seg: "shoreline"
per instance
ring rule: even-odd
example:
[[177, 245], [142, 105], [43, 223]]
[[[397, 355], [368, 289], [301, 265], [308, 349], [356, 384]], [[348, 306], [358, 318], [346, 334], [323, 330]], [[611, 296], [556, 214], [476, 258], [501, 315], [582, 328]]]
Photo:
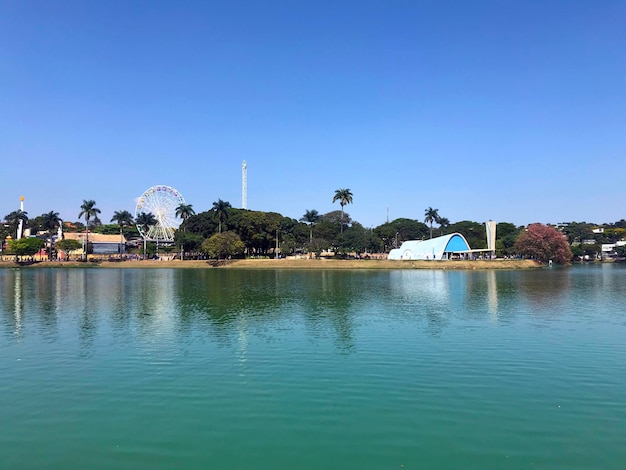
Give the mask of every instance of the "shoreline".
[[433, 260], [421, 261], [407, 260], [403, 261], [395, 260], [350, 260], [316, 259], [240, 259], [220, 262], [203, 260], [170, 261], [150, 260], [124, 261], [119, 262], [109, 261], [96, 262], [54, 261], [44, 261], [31, 264], [21, 264], [10, 261], [0, 261], [0, 268], [23, 268], [27, 269], [48, 268], [64, 269], [75, 268], [85, 268], [94, 269], [98, 268], [139, 269], [161, 269], [165, 268], [186, 269], [295, 269], [310, 270], [333, 269], [366, 270], [428, 269], [435, 270], [499, 270], [506, 269], [513, 270], [542, 268], [542, 264], [532, 260]]

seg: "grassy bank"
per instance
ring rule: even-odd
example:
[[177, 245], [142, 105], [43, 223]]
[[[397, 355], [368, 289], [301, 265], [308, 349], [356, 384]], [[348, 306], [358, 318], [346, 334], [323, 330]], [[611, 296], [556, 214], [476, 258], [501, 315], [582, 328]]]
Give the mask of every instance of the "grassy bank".
[[179, 268], [200, 269], [204, 268], [233, 269], [364, 269], [373, 270], [377, 269], [436, 269], [459, 270], [510, 269], [527, 269], [538, 268], [542, 265], [534, 261], [528, 260], [458, 261], [401, 261], [379, 260], [339, 260], [279, 259], [248, 259], [244, 260], [234, 260], [221, 263], [216, 266], [215, 262], [189, 260], [158, 261], [154, 260], [114, 262], [106, 261], [99, 263], [67, 262], [41, 262], [28, 265], [22, 265], [9, 261], [0, 262], [0, 268], [14, 268], [19, 267], [27, 269], [46, 268]]

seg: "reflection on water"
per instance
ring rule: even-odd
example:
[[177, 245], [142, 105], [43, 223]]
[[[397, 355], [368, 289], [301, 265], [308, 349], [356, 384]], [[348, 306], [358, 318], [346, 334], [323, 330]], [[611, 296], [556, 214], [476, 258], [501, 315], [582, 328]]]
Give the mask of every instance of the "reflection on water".
[[301, 319], [308, 335], [319, 338], [332, 331], [340, 348], [348, 352], [355, 347], [355, 332], [373, 311], [378, 315], [400, 316], [425, 324], [428, 334], [439, 334], [456, 319], [474, 319], [489, 318], [491, 322], [509, 321], [525, 308], [547, 318], [565, 313], [572, 300], [582, 297], [592, 300], [606, 298], [608, 292], [623, 291], [624, 287], [612, 266], [601, 266], [595, 270], [551, 269], [536, 271], [480, 271], [404, 270], [380, 272], [339, 271], [223, 270], [41, 269], [1, 271], [2, 285], [1, 311], [5, 334], [9, 332], [16, 338], [23, 337], [25, 324], [35, 323], [40, 333], [50, 339], [58, 335], [59, 323], [75, 319], [82, 348], [91, 348], [100, 328], [131, 332], [143, 341], [161, 341], [202, 331], [225, 344], [239, 343], [243, 359], [250, 328], [260, 335], [268, 325], [276, 325], [295, 316]]
[[55, 335], [60, 315], [79, 315], [80, 337], [88, 344], [103, 323], [120, 330], [136, 328], [136, 333], [149, 341], [156, 333], [160, 338], [188, 333], [195, 327], [208, 328], [223, 339], [232, 331], [243, 337], [251, 321], [255, 325], [280, 321], [284, 317], [300, 313], [312, 334], [320, 330], [318, 324], [325, 324], [334, 330], [341, 345], [349, 350], [353, 345], [356, 318], [365, 311], [377, 308], [426, 319], [433, 332], [443, 330], [453, 317], [481, 317], [488, 314], [492, 321], [509, 318], [523, 305], [544, 316], [557, 315], [563, 312], [571, 299], [581, 296], [594, 300], [605, 297], [607, 292], [623, 291], [624, 287], [612, 266], [601, 266], [598, 272], [571, 269], [558, 269], [535, 271], [450, 271], [402, 270], [386, 272], [328, 271], [298, 272], [290, 271], [182, 270], [105, 270], [83, 269], [62, 270], [40, 269], [2, 271], [2, 313], [5, 329], [17, 337], [21, 335], [24, 322], [39, 315], [38, 325], [51, 335]]
[[496, 275], [495, 271], [490, 271], [487, 273], [488, 299], [489, 310], [492, 320], [496, 323], [498, 315], [498, 293], [497, 288]]

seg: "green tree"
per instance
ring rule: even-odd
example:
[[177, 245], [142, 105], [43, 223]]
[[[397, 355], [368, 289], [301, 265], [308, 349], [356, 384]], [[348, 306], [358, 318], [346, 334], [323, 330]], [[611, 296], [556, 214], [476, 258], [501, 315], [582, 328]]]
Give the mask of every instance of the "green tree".
[[50, 211], [50, 212], [42, 214], [41, 218], [42, 220], [42, 227], [48, 232], [49, 236], [49, 246], [48, 259], [52, 261], [53, 237], [54, 233], [62, 222], [58, 212]]
[[425, 217], [424, 222], [430, 225], [430, 237], [432, 240], [433, 228], [433, 223], [438, 222], [439, 218], [438, 209], [433, 209], [432, 207], [428, 207], [425, 211]]
[[[288, 235], [294, 237], [293, 245], [303, 246], [309, 239], [308, 227], [304, 224], [275, 212], [268, 212], [229, 208], [227, 227], [229, 231], [233, 231], [239, 235], [246, 248], [246, 253], [253, 255], [267, 255], [275, 246], [277, 228], [281, 233], [281, 239]], [[185, 224], [187, 233], [200, 235], [204, 238], [210, 238], [213, 234], [218, 233], [218, 222], [214, 209], [191, 216]], [[316, 235], [319, 229], [316, 225], [315, 229]], [[335, 230], [339, 231], [338, 223]], [[178, 233], [179, 240], [182, 235]]]
[[189, 218], [195, 215], [195, 212], [191, 204], [180, 203], [176, 208], [175, 213], [176, 217], [182, 218], [183, 224], [183, 231], [186, 231], [185, 223]]
[[[186, 231], [186, 223], [185, 225], [186, 220], [195, 215], [195, 212], [191, 204], [180, 203], [176, 208], [175, 212], [176, 216], [182, 219], [182, 225], [183, 233], [187, 232]], [[184, 241], [178, 244], [181, 249], [181, 260], [184, 259], [185, 247]], [[186, 238], [182, 236], [183, 240]], [[175, 233], [175, 239], [177, 238]]]
[[316, 237], [318, 240], [318, 245], [324, 239], [326, 242], [324, 249], [337, 245], [337, 241], [341, 233], [341, 223], [342, 219], [346, 226], [352, 222], [350, 215], [346, 212], [343, 213], [339, 210], [334, 211], [322, 215], [316, 225]]
[[344, 225], [349, 225], [352, 221], [350, 214], [346, 212], [342, 212], [341, 210], [334, 210], [336, 211], [331, 211], [320, 216], [319, 222], [327, 222], [336, 225], [338, 230], [343, 220]]
[[616, 227], [612, 227], [610, 228], [605, 228], [604, 233], [600, 235], [602, 235], [602, 243], [614, 243], [622, 240], [626, 238], [626, 228]]
[[513, 234], [517, 235], [521, 231], [518, 227], [511, 223], [503, 222], [499, 222], [496, 226], [496, 238], [499, 239], [503, 238], [509, 235]]
[[410, 240], [422, 240], [428, 233], [428, 227], [422, 222], [416, 220], [405, 218], [398, 218], [374, 228], [374, 233], [381, 241], [383, 245], [381, 250], [386, 251], [395, 245], [399, 246], [403, 241]]
[[312, 243], [313, 237], [313, 226], [320, 220], [320, 215], [318, 211], [314, 209], [310, 210], [307, 209], [304, 214], [300, 221], [309, 224], [310, 232], [309, 242]]
[[98, 226], [92, 226], [92, 233], [96, 233], [100, 234], [111, 235], [120, 234], [120, 226], [116, 223], [109, 223], [107, 224], [102, 224]]
[[581, 245], [580, 245], [583, 251], [585, 256], [589, 258], [585, 259], [596, 259], [599, 255], [601, 252], [601, 245], [597, 244], [583, 244]]
[[81, 246], [78, 240], [70, 239], [64, 239], [62, 240], [58, 240], [56, 244], [56, 248], [64, 252], [65, 254], [65, 259], [68, 260], [70, 259], [70, 252], [78, 250]]
[[9, 233], [17, 239], [17, 232], [20, 220], [21, 220], [24, 227], [29, 221], [27, 211], [17, 210], [11, 212], [5, 216], [5, 220], [9, 226]]
[[440, 235], [443, 236], [444, 232], [445, 229], [450, 226], [450, 222], [448, 218], [444, 217], [439, 217], [438, 222], [440, 230]]
[[298, 223], [292, 219], [288, 219], [277, 213], [273, 212], [268, 212], [240, 210], [232, 210], [231, 217], [229, 224], [240, 237], [244, 243], [250, 254], [267, 255], [271, 249], [275, 248], [276, 242], [276, 231], [286, 232], [290, 232], [290, 227]]
[[229, 202], [218, 199], [218, 201], [214, 202], [212, 209], [217, 217], [219, 222], [218, 227], [218, 233], [221, 233], [222, 227], [222, 222], [228, 220], [229, 216], [229, 210], [232, 206]]
[[570, 247], [572, 254], [573, 259], [578, 259], [582, 260], [584, 258], [585, 252], [581, 244], [575, 244]]
[[7, 253], [15, 255], [17, 261], [18, 257], [25, 256], [31, 257], [38, 252], [43, 248], [45, 244], [44, 240], [38, 238], [33, 237], [23, 238], [17, 240], [17, 239], [9, 241]]
[[567, 237], [570, 243], [578, 242], [582, 242], [585, 240], [594, 239], [595, 235], [592, 230], [596, 227], [595, 224], [584, 222], [570, 222], [563, 225], [561, 230]]
[[336, 190], [332, 201], [334, 203], [337, 201], [339, 201], [341, 208], [341, 213], [342, 215], [340, 225], [340, 233], [343, 233], [343, 214], [345, 205], [353, 203], [353, 195], [349, 189], [345, 188], [341, 188]]
[[91, 218], [99, 220], [97, 216], [102, 212], [96, 206], [96, 202], [93, 200], [83, 200], [83, 204], [80, 206], [81, 210], [78, 216], [79, 219], [83, 217], [85, 218], [86, 225], [85, 230], [86, 235], [85, 240], [85, 251], [84, 249], [85, 260], [87, 257], [87, 248], [89, 243], [88, 239], [89, 227], [89, 222]]
[[209, 257], [220, 259], [224, 257], [241, 255], [244, 252], [245, 246], [238, 235], [234, 232], [230, 231], [225, 231], [227, 232], [215, 234], [203, 242], [201, 248]]
[[612, 224], [612, 227], [615, 228], [622, 228], [626, 229], [626, 219], [620, 219], [620, 220]]
[[121, 257], [124, 251], [124, 240], [123, 229], [134, 224], [134, 219], [132, 215], [129, 211], [125, 210], [115, 211], [113, 217], [111, 218], [111, 222], [115, 222], [119, 226], [120, 236], [120, 246], [119, 248]]
[[368, 233], [362, 225], [358, 223], [353, 223], [351, 227], [347, 228], [343, 234], [338, 237], [336, 244], [338, 251], [344, 255], [351, 253], [361, 254], [366, 250], [368, 242]]
[[280, 241], [280, 247], [279, 247], [281, 255], [289, 255], [294, 253], [296, 249], [296, 240], [292, 233], [284, 233]]
[[186, 232], [202, 235], [203, 239], [208, 238], [212, 235], [217, 232], [218, 225], [214, 215], [213, 211], [205, 211], [191, 217], [185, 222]]
[[551, 260], [559, 264], [569, 264], [572, 258], [572, 254], [569, 243], [564, 235], [554, 228], [540, 223], [528, 225], [527, 229], [520, 234], [515, 244], [515, 249], [521, 254], [545, 263]]
[[200, 250], [201, 245], [205, 238], [200, 234], [193, 233], [182, 231], [184, 232], [178, 231], [175, 234], [175, 239], [176, 245], [180, 247], [184, 253], [186, 253]]
[[511, 255], [515, 254], [514, 245], [517, 238], [521, 232], [521, 228], [518, 227], [511, 223], [501, 222], [496, 225], [496, 249], [498, 256], [503, 255]]
[[146, 255], [147, 241], [147, 237], [150, 227], [157, 224], [157, 220], [155, 216], [151, 213], [142, 212], [137, 215], [135, 223], [141, 229], [143, 241], [143, 258], [145, 261]]
[[44, 229], [49, 233], [53, 233], [59, 228], [59, 224], [63, 222], [59, 216], [58, 212], [51, 211], [41, 215], [41, 224]]

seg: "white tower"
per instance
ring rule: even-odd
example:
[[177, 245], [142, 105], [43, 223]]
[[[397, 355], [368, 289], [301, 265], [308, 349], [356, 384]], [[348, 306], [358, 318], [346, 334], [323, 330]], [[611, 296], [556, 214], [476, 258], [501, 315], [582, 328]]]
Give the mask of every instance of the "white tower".
[[242, 207], [243, 209], [247, 209], [247, 164], [245, 160], [242, 163]]
[[496, 229], [497, 223], [491, 220], [485, 223], [487, 240], [487, 247], [491, 252], [492, 257], [495, 258], [496, 242]]
[[[23, 219], [20, 218], [19, 220], [17, 232], [16, 237], [18, 240], [22, 238], [23, 232]], [[24, 196], [20, 196], [20, 212], [24, 212]]]

